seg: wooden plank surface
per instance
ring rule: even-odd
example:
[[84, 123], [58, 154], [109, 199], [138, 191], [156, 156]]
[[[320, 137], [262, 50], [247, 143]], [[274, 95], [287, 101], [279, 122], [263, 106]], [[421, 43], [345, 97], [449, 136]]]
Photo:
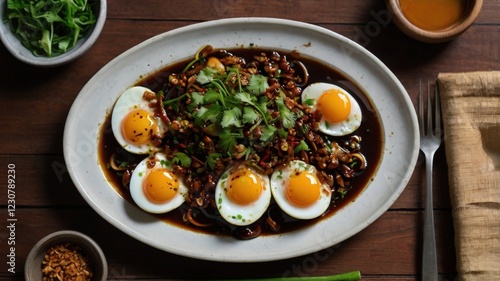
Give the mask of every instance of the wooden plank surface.
[[[88, 207], [58, 207], [56, 208], [38, 208], [34, 209], [20, 208], [16, 210], [17, 221], [16, 226], [16, 248], [17, 262], [20, 270], [31, 247], [42, 237], [56, 230], [71, 229], [83, 232], [94, 238], [101, 246], [108, 258], [110, 272], [129, 278], [137, 276], [144, 278], [185, 278], [189, 280], [203, 277], [208, 271], [211, 277], [222, 278], [241, 278], [242, 271], [247, 278], [262, 277], [261, 272], [251, 269], [258, 268], [270, 276], [280, 277], [291, 271], [307, 273], [311, 275], [326, 275], [336, 272], [360, 270], [366, 275], [388, 275], [411, 276], [417, 271], [419, 255], [415, 250], [421, 246], [420, 224], [423, 214], [419, 211], [390, 211], [364, 230], [346, 241], [318, 253], [280, 261], [260, 263], [233, 263], [225, 264], [177, 256], [154, 249], [135, 240], [113, 227]], [[435, 216], [437, 228], [437, 244], [439, 253], [453, 252], [452, 224], [449, 210], [437, 211]], [[447, 274], [453, 273], [455, 264], [453, 255], [438, 258], [440, 272]], [[0, 264], [6, 264], [6, 255], [1, 255]], [[2, 212], [0, 218], [2, 222], [6, 221], [6, 212]], [[167, 261], [172, 262], [172, 266], [161, 266]], [[198, 270], [190, 270], [195, 263]], [[8, 274], [2, 268], [1, 275]], [[0, 240], [5, 243], [5, 234]]]

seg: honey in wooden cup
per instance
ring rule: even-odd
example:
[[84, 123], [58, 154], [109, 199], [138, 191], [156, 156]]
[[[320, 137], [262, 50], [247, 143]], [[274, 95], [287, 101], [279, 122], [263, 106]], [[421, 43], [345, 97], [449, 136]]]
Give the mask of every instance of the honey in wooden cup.
[[386, 0], [386, 4], [391, 14], [394, 24], [408, 36], [420, 41], [430, 43], [436, 43], [448, 41], [458, 36], [470, 27], [479, 14], [482, 6], [482, 0]]

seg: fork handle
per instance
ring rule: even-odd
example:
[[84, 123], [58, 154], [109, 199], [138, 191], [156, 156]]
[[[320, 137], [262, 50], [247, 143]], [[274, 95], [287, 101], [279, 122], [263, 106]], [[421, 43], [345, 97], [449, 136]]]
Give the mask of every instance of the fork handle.
[[432, 183], [433, 159], [433, 153], [432, 153], [426, 157], [426, 192], [424, 226], [423, 248], [422, 265], [422, 281], [437, 281], [438, 279], [437, 256], [436, 251], [435, 234], [434, 223], [433, 206]]

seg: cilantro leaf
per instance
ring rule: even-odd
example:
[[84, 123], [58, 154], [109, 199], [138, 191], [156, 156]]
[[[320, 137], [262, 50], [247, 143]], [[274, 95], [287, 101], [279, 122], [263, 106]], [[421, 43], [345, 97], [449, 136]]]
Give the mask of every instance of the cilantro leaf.
[[182, 152], [178, 152], [174, 154], [174, 159], [173, 157], [172, 162], [186, 168], [191, 166], [191, 158], [186, 154]]
[[203, 121], [208, 121], [212, 123], [218, 123], [220, 116], [220, 115], [222, 111], [222, 107], [221, 106], [216, 104], [212, 104], [211, 106], [207, 107], [201, 107], [206, 109], [202, 110], [201, 109], [197, 112], [201, 112], [202, 115], [200, 116]]
[[251, 93], [255, 95], [259, 95], [265, 92], [269, 86], [267, 82], [267, 77], [264, 76], [259, 74], [253, 74], [255, 75], [251, 75], [249, 79], [249, 83], [247, 87], [247, 90], [251, 92]]
[[250, 106], [245, 106], [243, 109], [243, 117], [242, 122], [246, 124], [253, 124], [259, 119], [259, 115], [256, 111], [255, 109], [254, 109]]
[[209, 67], [204, 67], [199, 73], [196, 79], [196, 81], [202, 85], [206, 84], [213, 81], [215, 76], [218, 72], [216, 69]]
[[273, 126], [263, 126], [262, 129], [262, 133], [260, 137], [260, 140], [263, 141], [271, 141], [274, 137], [275, 133], [277, 130], [277, 128]]
[[205, 96], [198, 92], [194, 92], [192, 93], [191, 94], [191, 103], [190, 105], [196, 106], [201, 105], [205, 103]]
[[223, 113], [222, 121], [221, 122], [221, 126], [224, 128], [231, 126], [240, 127], [242, 126], [240, 119], [242, 115], [242, 112], [240, 108], [236, 107], [233, 108], [229, 110], [225, 110]]
[[239, 92], [234, 95], [234, 97], [235, 99], [243, 103], [250, 104], [248, 105], [252, 105], [255, 103], [253, 102], [251, 95], [245, 92]]
[[262, 107], [255, 103], [256, 101], [249, 93], [243, 92], [239, 92], [234, 95], [234, 98], [242, 103], [247, 104], [251, 106], [258, 111], [262, 118], [266, 124], [268, 123], [267, 118], [266, 111], [267, 113], [267, 107], [262, 108]]
[[297, 118], [297, 117], [284, 103], [283, 97], [281, 97], [276, 99], [276, 104], [278, 108], [283, 126], [284, 127], [288, 129], [293, 127]]
[[261, 100], [260, 102], [256, 104], [256, 107], [258, 111], [264, 114], [263, 117], [264, 120], [269, 120], [270, 118], [270, 114], [267, 108], [268, 104], [268, 102], [266, 98], [265, 100]]
[[221, 97], [219, 93], [213, 89], [208, 89], [206, 93], [203, 96], [203, 102], [204, 104], [211, 103], [218, 101], [220, 101]]
[[231, 132], [230, 130], [223, 130], [219, 136], [219, 146], [224, 150], [230, 152], [232, 152], [237, 142], [236, 138], [240, 138], [243, 136], [242, 133]]
[[190, 113], [191, 112], [195, 111], [198, 107], [204, 103], [204, 97], [201, 93], [197, 92], [194, 92], [190, 94], [190, 100], [191, 102], [187, 105], [187, 109]]
[[204, 124], [205, 120], [203, 117], [204, 115], [208, 110], [206, 107], [200, 107], [195, 113], [193, 116], [194, 116], [195, 120], [195, 124], [199, 126], [202, 126]]

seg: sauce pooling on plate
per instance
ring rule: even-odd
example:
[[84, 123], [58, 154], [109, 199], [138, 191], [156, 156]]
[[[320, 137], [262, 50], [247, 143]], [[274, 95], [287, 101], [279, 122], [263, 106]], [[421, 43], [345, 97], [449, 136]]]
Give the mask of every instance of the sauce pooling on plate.
[[452, 26], [460, 20], [466, 10], [467, 4], [467, 0], [400, 0], [400, 5], [404, 15], [411, 23], [420, 28], [425, 30], [432, 31], [442, 30]]
[[[306, 227], [334, 214], [339, 209], [357, 198], [373, 179], [382, 155], [382, 129], [379, 117], [367, 94], [358, 85], [330, 66], [294, 52], [289, 53], [255, 48], [208, 50], [208, 55], [170, 65], [141, 79], [135, 86], [149, 89], [144, 95], [157, 116], [161, 115], [168, 128], [160, 138], [155, 138], [151, 145], [151, 155], [131, 152], [119, 143], [109, 128], [112, 124], [110, 116], [103, 124], [99, 144], [100, 159], [106, 176], [116, 190], [130, 203], [140, 206], [131, 195], [133, 176], [144, 159], [152, 167], [151, 159], [160, 152], [167, 156], [158, 163], [172, 168], [173, 173], [188, 187], [188, 192], [183, 194], [185, 201], [176, 209], [163, 213], [150, 212], [159, 219], [193, 231], [217, 235], [232, 235], [239, 239], [248, 239], [262, 235], [281, 234]], [[361, 122], [354, 130], [337, 135], [320, 132], [321, 110], [314, 110], [314, 102], [310, 96], [302, 105], [300, 93], [309, 86], [318, 83], [327, 84], [329, 90], [335, 84], [352, 97], [352, 103], [359, 104], [359, 117]], [[276, 181], [287, 182], [284, 168], [291, 162], [299, 163], [293, 174], [300, 186], [292, 186], [287, 195], [297, 205], [292, 214], [286, 212], [275, 197], [270, 198], [268, 180], [273, 172]], [[318, 189], [319, 195], [312, 196], [313, 202], [328, 196], [328, 202], [320, 211], [311, 215], [304, 215], [303, 196], [297, 202], [295, 194], [305, 194], [294, 187], [302, 188], [304, 183], [314, 186], [326, 186], [328, 190]], [[221, 210], [230, 201], [239, 202], [228, 207], [232, 211], [242, 205], [247, 207], [261, 200], [261, 211], [228, 213]], [[226, 115], [240, 108], [241, 118], [227, 125]], [[312, 171], [319, 184], [313, 184], [308, 177], [299, 177], [301, 171]], [[248, 193], [248, 186], [260, 187], [255, 196]], [[222, 64], [211, 64], [215, 57]], [[307, 201], [307, 206], [318, 206]], [[219, 196], [222, 191], [229, 197]], [[230, 167], [240, 167], [236, 171]], [[148, 172], [138, 172], [144, 176]]]

